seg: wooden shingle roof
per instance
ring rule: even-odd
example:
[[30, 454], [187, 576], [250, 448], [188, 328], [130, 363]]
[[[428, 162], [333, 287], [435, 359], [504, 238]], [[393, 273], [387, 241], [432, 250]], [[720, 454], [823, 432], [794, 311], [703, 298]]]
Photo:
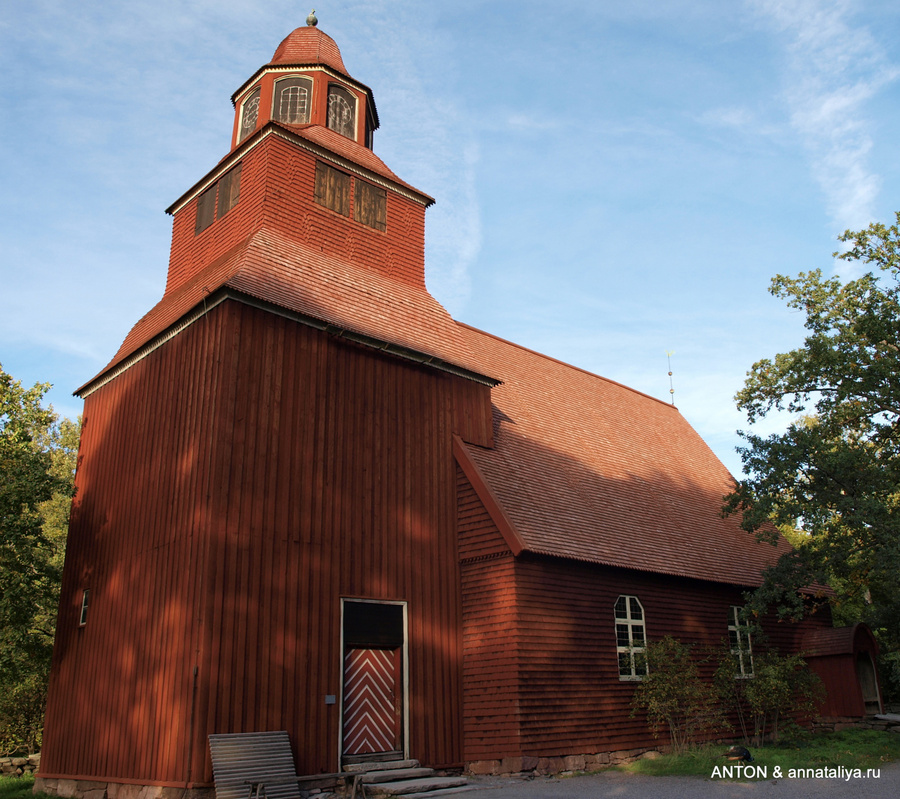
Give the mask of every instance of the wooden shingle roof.
[[392, 351], [493, 384], [491, 376], [483, 376], [458, 327], [444, 308], [423, 288], [397, 281], [361, 266], [330, 256], [269, 230], [259, 230], [193, 276], [187, 283], [168, 293], [134, 326], [114, 357], [98, 375], [75, 392], [83, 396], [100, 379], [156, 342], [222, 289], [316, 321], [338, 334], [344, 331], [375, 347]]
[[675, 407], [624, 386], [460, 324], [463, 337], [484, 371], [502, 381], [492, 390], [495, 436], [494, 449], [463, 444], [464, 469], [474, 470], [512, 528], [511, 535], [525, 551], [659, 573], [751, 586], [761, 583], [760, 572], [789, 547], [786, 542], [763, 544], [741, 529], [737, 518], [722, 519], [723, 496], [735, 485], [732, 476]]

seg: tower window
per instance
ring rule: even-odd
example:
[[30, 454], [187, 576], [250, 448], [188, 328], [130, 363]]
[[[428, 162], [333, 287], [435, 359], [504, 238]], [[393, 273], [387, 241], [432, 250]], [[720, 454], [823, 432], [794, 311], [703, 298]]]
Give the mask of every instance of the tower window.
[[241, 165], [240, 163], [221, 177], [217, 183], [218, 189], [218, 200], [217, 219], [223, 216], [237, 204], [240, 193], [240, 185]]
[[207, 189], [199, 196], [197, 204], [197, 212], [195, 226], [195, 234], [199, 233], [211, 225], [215, 217], [215, 212], [217, 185], [215, 184]]
[[350, 176], [321, 162], [317, 162], [315, 182], [315, 202], [344, 216], [350, 217], [350, 188], [351, 180]]
[[308, 78], [292, 77], [276, 81], [273, 105], [273, 116], [276, 120], [290, 124], [304, 124], [309, 122], [309, 114], [312, 83]]
[[240, 186], [241, 164], [239, 163], [198, 196], [195, 226], [195, 235], [200, 233], [211, 225], [215, 219], [222, 217], [237, 204], [240, 194]]
[[327, 127], [349, 138], [355, 138], [355, 116], [356, 100], [353, 94], [343, 87], [332, 83], [328, 90], [328, 106]]
[[386, 191], [362, 180], [355, 180], [354, 213], [354, 219], [358, 222], [382, 231], [386, 229]]
[[240, 142], [247, 137], [256, 127], [259, 113], [260, 93], [260, 88], [258, 87], [251, 92], [243, 103], [241, 109], [241, 118], [238, 139]]

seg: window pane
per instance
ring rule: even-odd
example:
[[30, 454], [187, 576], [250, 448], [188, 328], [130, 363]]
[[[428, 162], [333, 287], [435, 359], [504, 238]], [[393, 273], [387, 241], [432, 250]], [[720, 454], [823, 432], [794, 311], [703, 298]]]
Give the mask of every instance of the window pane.
[[643, 625], [632, 625], [631, 632], [632, 630], [632, 638], [634, 646], [643, 646], [645, 641], [644, 636], [644, 630]]
[[627, 599], [625, 596], [620, 596], [617, 601], [615, 607], [615, 617], [621, 619], [627, 618], [627, 607], [626, 603]]
[[83, 592], [81, 611], [79, 621], [79, 625], [83, 627], [86, 623], [89, 604], [90, 589], [84, 589]]
[[622, 647], [629, 647], [631, 644], [629, 633], [629, 629], [627, 625], [621, 625], [617, 624], [616, 628], [617, 646]]
[[273, 115], [275, 119], [290, 124], [306, 124], [309, 120], [309, 114], [311, 87], [311, 81], [303, 78], [288, 78], [277, 82], [275, 95]]
[[242, 141], [247, 136], [255, 129], [258, 119], [260, 95], [260, 89], [256, 88], [243, 103], [238, 141]]
[[355, 138], [355, 98], [349, 91], [340, 86], [330, 85], [328, 95], [328, 108], [327, 127], [349, 138]]
[[635, 668], [635, 676], [646, 676], [648, 672], [646, 658], [643, 652], [637, 652], [634, 654]]
[[631, 661], [631, 654], [626, 652], [627, 653], [619, 653], [618, 660], [619, 674], [623, 676], [629, 676], [632, 674]]
[[640, 604], [635, 597], [630, 597], [631, 615], [633, 619], [640, 620], [643, 618], [642, 611]]

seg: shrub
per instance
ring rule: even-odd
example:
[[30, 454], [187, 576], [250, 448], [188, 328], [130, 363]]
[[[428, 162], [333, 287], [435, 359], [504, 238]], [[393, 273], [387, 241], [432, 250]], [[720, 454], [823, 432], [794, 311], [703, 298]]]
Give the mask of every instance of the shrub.
[[673, 751], [677, 753], [684, 751], [687, 747], [723, 728], [724, 719], [718, 706], [716, 693], [710, 684], [702, 680], [689, 647], [671, 636], [666, 636], [659, 641], [649, 643], [644, 653], [648, 667], [648, 673], [636, 689], [632, 701], [632, 717], [640, 710], [644, 710], [654, 736], [667, 726]]
[[783, 656], [773, 649], [759, 654], [754, 654], [752, 677], [739, 679], [735, 678], [737, 671], [733, 657], [729, 652], [722, 658], [716, 673], [715, 682], [724, 705], [735, 712], [739, 720], [744, 741], [758, 746], [768, 738], [777, 742], [781, 728], [797, 719], [813, 714], [822, 695], [822, 685], [819, 677], [809, 670], [804, 659], [798, 654]]

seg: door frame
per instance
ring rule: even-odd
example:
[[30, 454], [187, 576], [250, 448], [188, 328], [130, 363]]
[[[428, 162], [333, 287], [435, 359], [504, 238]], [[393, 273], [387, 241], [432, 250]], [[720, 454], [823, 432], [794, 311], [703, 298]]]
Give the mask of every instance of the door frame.
[[339, 698], [339, 716], [337, 742], [338, 763], [342, 764], [343, 759], [344, 703], [344, 663], [345, 653], [344, 626], [345, 604], [350, 603], [364, 603], [401, 606], [402, 610], [402, 628], [403, 642], [401, 646], [402, 736], [401, 746], [404, 760], [409, 758], [409, 688], [408, 625], [408, 603], [403, 600], [387, 600], [347, 597], [340, 597], [340, 639], [339, 662], [340, 685]]

